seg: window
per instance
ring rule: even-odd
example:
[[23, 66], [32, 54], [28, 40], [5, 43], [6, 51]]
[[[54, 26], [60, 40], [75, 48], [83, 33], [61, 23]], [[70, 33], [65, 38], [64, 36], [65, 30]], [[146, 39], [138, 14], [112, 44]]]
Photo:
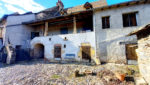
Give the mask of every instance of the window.
[[39, 32], [31, 32], [31, 39], [32, 39], [39, 36]]
[[103, 29], [110, 28], [110, 17], [108, 16], [106, 17], [102, 17], [102, 27]]
[[61, 30], [61, 34], [68, 34], [68, 28], [61, 28], [60, 32]]
[[123, 27], [126, 27], [137, 26], [137, 21], [136, 16], [137, 12], [133, 13], [123, 14]]
[[16, 49], [21, 49], [21, 45], [16, 45]]

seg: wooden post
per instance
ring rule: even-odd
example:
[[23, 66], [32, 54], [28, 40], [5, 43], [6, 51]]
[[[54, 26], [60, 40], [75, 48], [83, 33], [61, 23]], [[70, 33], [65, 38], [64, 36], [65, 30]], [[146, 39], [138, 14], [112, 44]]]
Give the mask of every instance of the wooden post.
[[48, 22], [45, 22], [45, 27], [44, 36], [47, 36], [48, 34]]
[[77, 33], [76, 21], [76, 17], [74, 15], [73, 20], [73, 32], [74, 34]]

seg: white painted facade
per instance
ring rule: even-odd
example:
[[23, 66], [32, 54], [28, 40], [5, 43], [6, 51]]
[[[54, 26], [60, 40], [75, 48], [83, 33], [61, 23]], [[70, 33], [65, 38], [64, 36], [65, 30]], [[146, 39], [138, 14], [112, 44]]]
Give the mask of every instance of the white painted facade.
[[[96, 35], [97, 55], [98, 56], [100, 57], [101, 61], [106, 62], [111, 62], [126, 63], [126, 57], [125, 44], [120, 44], [120, 42], [125, 42], [136, 43], [137, 41], [137, 40], [136, 36], [130, 37], [126, 37], [126, 35], [143, 25], [148, 24], [150, 21], [150, 14], [149, 16], [150, 11], [150, 9], [149, 11], [150, 5], [148, 4], [144, 4], [142, 5], [138, 5], [125, 7], [112, 9], [103, 11], [99, 11], [99, 10], [94, 11], [93, 17], [94, 27]], [[126, 13], [130, 13], [132, 12], [137, 12], [137, 20], [138, 26], [130, 27], [123, 27], [123, 21], [122, 14]], [[102, 29], [102, 17], [106, 17], [104, 16], [110, 16], [110, 28], [108, 29]]]
[[[58, 60], [54, 58], [54, 45], [59, 44], [61, 44], [62, 51], [61, 51], [62, 53], [61, 58], [62, 60], [69, 59], [66, 55], [67, 54], [74, 54], [75, 56], [70, 59], [74, 59], [80, 61], [81, 59], [80, 57], [82, 56], [78, 56], [78, 55], [80, 51], [80, 47], [82, 43], [87, 43], [91, 45], [92, 49], [96, 50], [94, 49], [96, 48], [95, 39], [95, 33], [93, 32], [88, 32], [86, 33], [70, 34], [62, 35], [58, 35], [43, 37], [38, 37], [34, 38], [31, 42], [31, 48], [33, 49], [36, 44], [40, 44], [44, 45], [44, 54], [45, 58], [49, 59], [50, 60]], [[66, 36], [67, 40], [64, 40]], [[64, 45], [66, 45], [66, 48], [64, 48]], [[96, 55], [97, 54], [93, 55], [96, 56]]]
[[16, 45], [20, 45], [24, 48], [30, 48], [31, 32], [33, 29], [32, 27], [28, 26], [22, 24], [22, 22], [26, 22], [28, 21], [35, 20], [35, 15], [33, 14], [28, 14], [24, 15], [10, 16], [9, 17], [8, 15], [6, 28], [5, 39], [5, 45], [9, 44], [8, 43], [8, 38], [11, 44], [12, 44], [15, 49]]

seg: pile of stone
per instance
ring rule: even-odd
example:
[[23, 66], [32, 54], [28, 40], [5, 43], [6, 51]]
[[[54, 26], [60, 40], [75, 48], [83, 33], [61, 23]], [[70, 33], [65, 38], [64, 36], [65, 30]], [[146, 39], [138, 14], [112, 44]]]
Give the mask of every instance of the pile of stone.
[[126, 77], [126, 74], [118, 71], [119, 72], [113, 72], [109, 70], [105, 69], [103, 70], [98, 72], [94, 72], [90, 70], [86, 70], [83, 72], [81, 72], [78, 70], [75, 71], [74, 75], [77, 79], [77, 77], [83, 77], [91, 75], [89, 76], [95, 76], [100, 79], [103, 83], [105, 85], [125, 85], [123, 84], [128, 85], [134, 85], [134, 79], [132, 76], [133, 79], [131, 80], [128, 79], [128, 77]]

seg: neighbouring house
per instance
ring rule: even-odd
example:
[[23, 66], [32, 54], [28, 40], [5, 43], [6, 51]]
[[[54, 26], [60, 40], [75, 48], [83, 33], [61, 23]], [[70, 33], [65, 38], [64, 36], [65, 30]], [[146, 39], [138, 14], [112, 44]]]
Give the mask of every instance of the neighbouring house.
[[137, 38], [138, 37], [134, 36], [127, 37], [125, 36], [134, 30], [137, 29], [141, 26], [150, 22], [150, 14], [149, 16], [150, 10], [149, 11], [150, 5], [150, 0], [139, 0], [135, 1], [132, 1], [114, 5], [110, 6], [107, 6], [99, 8], [94, 9], [93, 14], [93, 25], [95, 30], [96, 40], [96, 48], [97, 46], [96, 53], [98, 57], [99, 55], [101, 62], [124, 63], [132, 64], [136, 59], [137, 61], [137, 57], [134, 50], [132, 49], [136, 49], [137, 39]]
[[148, 25], [143, 26], [138, 29], [134, 31], [127, 35], [130, 36], [136, 35], [138, 39], [138, 48], [136, 49], [136, 53], [138, 57], [138, 63], [140, 72], [147, 82], [150, 84], [150, 24], [146, 24]]
[[[60, 0], [57, 4], [57, 6], [41, 11], [37, 13], [28, 13], [20, 15], [16, 15], [8, 16], [7, 19], [5, 38], [3, 42], [4, 42], [5, 46], [9, 41], [13, 46], [14, 48], [18, 49], [17, 54], [22, 54], [22, 52], [20, 53], [19, 49], [25, 49], [29, 51], [30, 57], [35, 58], [44, 58], [50, 61], [58, 60], [81, 61], [87, 61], [95, 60], [96, 63], [99, 57], [101, 62], [124, 63], [129, 63], [137, 60], [137, 56], [135, 54], [134, 50], [137, 46], [137, 36], [125, 36], [134, 30], [139, 28], [141, 26], [150, 22], [150, 14], [149, 16], [150, 10], [149, 11], [150, 4], [149, 6], [150, 1], [148, 0], [132, 1], [108, 6], [106, 0], [101, 0], [92, 3], [86, 3], [82, 5], [70, 8], [64, 8], [63, 4]], [[18, 56], [18, 58], [25, 59], [18, 55]]]

